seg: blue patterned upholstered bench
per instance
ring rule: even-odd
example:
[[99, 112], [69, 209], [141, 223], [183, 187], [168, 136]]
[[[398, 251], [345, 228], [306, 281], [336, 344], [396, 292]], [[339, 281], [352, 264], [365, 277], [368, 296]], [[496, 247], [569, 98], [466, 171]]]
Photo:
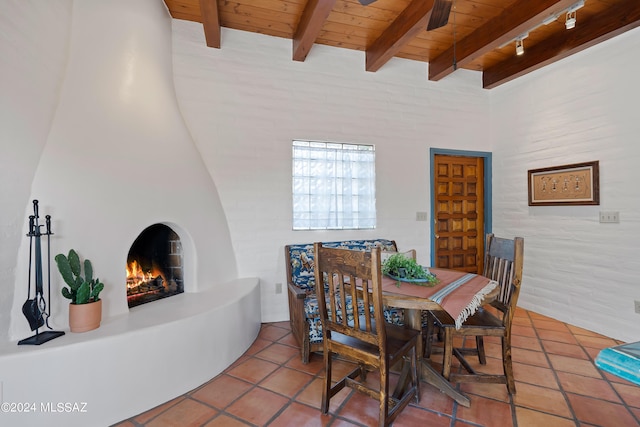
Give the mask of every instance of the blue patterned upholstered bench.
[[[291, 330], [301, 348], [302, 363], [308, 363], [310, 353], [323, 350], [322, 330], [315, 291], [314, 254], [313, 242], [305, 244], [294, 244], [285, 246], [285, 254], [287, 273], [289, 307]], [[373, 240], [349, 240], [333, 242], [323, 242], [323, 246], [327, 247], [366, 251], [379, 246], [384, 252], [397, 252], [396, 241], [383, 239], [375, 239]], [[385, 310], [386, 320], [400, 325], [403, 321], [403, 310], [390, 308]]]

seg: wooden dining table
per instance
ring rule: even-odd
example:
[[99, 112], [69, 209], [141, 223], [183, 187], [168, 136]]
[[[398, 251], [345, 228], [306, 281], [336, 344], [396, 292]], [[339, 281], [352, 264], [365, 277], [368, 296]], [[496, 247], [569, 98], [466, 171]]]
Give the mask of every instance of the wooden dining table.
[[[458, 324], [462, 324], [466, 318], [474, 313], [482, 305], [495, 299], [499, 291], [498, 283], [483, 276], [454, 270], [430, 268], [439, 280], [435, 286], [425, 286], [421, 283], [400, 282], [387, 276], [383, 276], [382, 283], [383, 301], [386, 306], [404, 309], [405, 326], [422, 331], [422, 318], [421, 314], [423, 310], [438, 310], [445, 309]], [[420, 375], [422, 380], [434, 386], [463, 406], [470, 407], [470, 401], [468, 397], [459, 391], [432, 366], [429, 360], [423, 360], [424, 344], [420, 333], [417, 347]], [[401, 374], [394, 395], [401, 394], [409, 379], [409, 372], [406, 368]]]

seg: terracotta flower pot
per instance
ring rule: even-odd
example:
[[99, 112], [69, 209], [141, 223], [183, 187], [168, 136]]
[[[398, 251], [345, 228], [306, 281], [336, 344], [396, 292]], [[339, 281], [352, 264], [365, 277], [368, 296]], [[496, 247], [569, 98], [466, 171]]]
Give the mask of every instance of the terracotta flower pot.
[[95, 302], [84, 304], [69, 304], [69, 324], [71, 332], [86, 332], [97, 328], [100, 326], [102, 313], [102, 301], [101, 299]]

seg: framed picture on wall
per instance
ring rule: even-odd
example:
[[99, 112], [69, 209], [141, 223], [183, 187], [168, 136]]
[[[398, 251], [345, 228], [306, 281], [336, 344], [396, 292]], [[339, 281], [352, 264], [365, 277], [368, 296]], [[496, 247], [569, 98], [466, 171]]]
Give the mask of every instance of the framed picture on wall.
[[528, 170], [528, 206], [547, 205], [599, 205], [599, 161], [588, 162]]

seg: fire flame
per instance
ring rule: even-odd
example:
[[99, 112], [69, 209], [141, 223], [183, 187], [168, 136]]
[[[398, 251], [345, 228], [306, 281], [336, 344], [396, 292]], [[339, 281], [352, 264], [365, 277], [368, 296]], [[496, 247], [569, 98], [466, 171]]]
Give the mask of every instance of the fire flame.
[[126, 269], [127, 277], [127, 289], [133, 289], [137, 287], [146, 282], [149, 282], [155, 279], [159, 274], [157, 274], [154, 276], [152, 271], [144, 272], [138, 262], [135, 260], [128, 264]]

